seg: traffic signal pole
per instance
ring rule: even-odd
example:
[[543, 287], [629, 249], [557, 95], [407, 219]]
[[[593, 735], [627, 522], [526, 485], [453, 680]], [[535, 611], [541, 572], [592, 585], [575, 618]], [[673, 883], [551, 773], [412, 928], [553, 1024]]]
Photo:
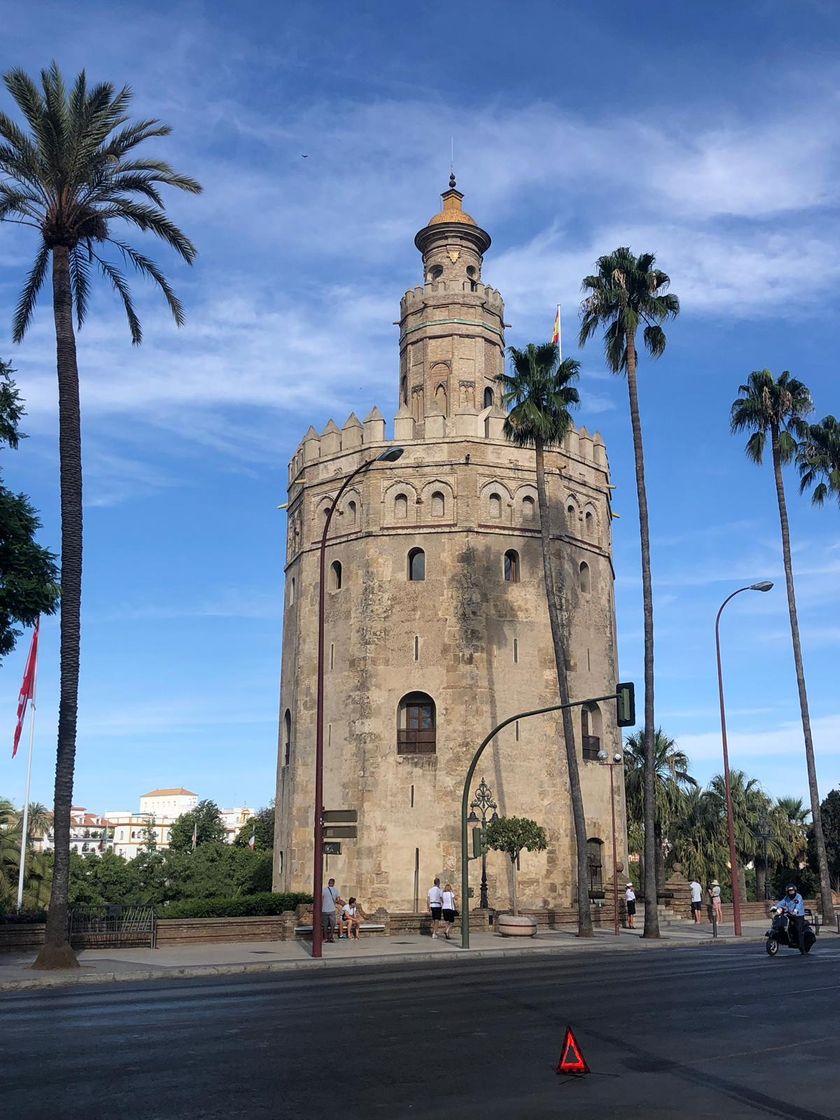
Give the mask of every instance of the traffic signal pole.
[[593, 703], [615, 700], [617, 705], [617, 723], [619, 727], [635, 725], [635, 696], [633, 683], [618, 684], [615, 693], [587, 698], [567, 704], [560, 704], [518, 713], [507, 718], [494, 727], [481, 743], [473, 757], [464, 782], [461, 811], [461, 947], [467, 950], [470, 946], [469, 886], [468, 824], [469, 792], [476, 768], [485, 749], [499, 732], [514, 721]]

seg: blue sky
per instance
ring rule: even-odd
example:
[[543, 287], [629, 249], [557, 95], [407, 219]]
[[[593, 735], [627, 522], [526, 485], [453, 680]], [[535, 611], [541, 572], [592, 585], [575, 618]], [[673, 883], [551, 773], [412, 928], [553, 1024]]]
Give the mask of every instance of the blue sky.
[[[181, 785], [226, 804], [263, 804], [273, 795], [281, 636], [286, 464], [306, 428], [379, 406], [392, 417], [397, 393], [397, 315], [402, 291], [421, 280], [413, 235], [437, 209], [454, 135], [458, 180], [467, 208], [493, 237], [484, 275], [506, 298], [510, 344], [546, 339], [560, 300], [567, 353], [574, 353], [580, 284], [597, 256], [619, 245], [655, 252], [683, 303], [664, 358], [641, 368], [656, 599], [659, 721], [684, 747], [703, 781], [720, 767], [712, 622], [720, 601], [739, 584], [773, 578], [774, 592], [742, 595], [726, 609], [724, 640], [733, 764], [760, 778], [771, 794], [807, 794], [771, 473], [750, 464], [728, 429], [728, 408], [751, 369], [790, 369], [812, 388], [818, 416], [840, 412], [833, 291], [839, 280], [838, 8], [813, 0], [631, 6], [616, 2], [428, 3], [409, 21], [401, 4], [370, 3], [88, 3], [9, 6], [4, 14], [4, 63], [35, 72], [55, 57], [65, 71], [133, 86], [135, 116], [158, 116], [175, 127], [159, 154], [204, 183], [201, 198], [173, 197], [170, 210], [201, 250], [192, 271], [148, 242], [187, 306], [188, 324], [178, 332], [153, 293], [137, 282], [147, 341], [134, 349], [112, 294], [100, 288], [79, 341], [86, 476], [86, 557], [76, 802], [98, 811], [131, 807], [151, 787]], [[822, 793], [839, 781], [840, 697], [838, 693], [840, 509], [811, 510], [787, 475], [803, 638]], [[28, 408], [28, 441], [1, 461], [8, 484], [28, 492], [43, 513], [43, 542], [58, 545], [54, 348], [48, 299], [22, 347], [10, 343], [11, 308], [35, 247], [21, 231], [0, 226], [0, 356], [13, 361]], [[641, 680], [641, 613], [636, 512], [625, 382], [607, 374], [598, 344], [584, 350], [579, 423], [605, 434], [615, 482], [615, 555], [622, 677]], [[33, 796], [51, 801], [57, 680], [57, 624], [44, 625]], [[26, 642], [0, 666], [0, 703], [11, 736]], [[0, 753], [0, 793], [21, 799], [25, 767]]]

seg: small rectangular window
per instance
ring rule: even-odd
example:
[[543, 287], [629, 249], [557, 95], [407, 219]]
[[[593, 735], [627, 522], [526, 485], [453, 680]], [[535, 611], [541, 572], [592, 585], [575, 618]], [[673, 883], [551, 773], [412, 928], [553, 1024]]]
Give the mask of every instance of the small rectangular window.
[[330, 646], [329, 665], [330, 671], [334, 670], [334, 658], [335, 650], [334, 643], [331, 643]]
[[519, 648], [518, 639], [513, 639], [513, 661], [516, 665], [519, 660]]
[[415, 635], [414, 640], [414, 660], [417, 661], [419, 660], [419, 636]]

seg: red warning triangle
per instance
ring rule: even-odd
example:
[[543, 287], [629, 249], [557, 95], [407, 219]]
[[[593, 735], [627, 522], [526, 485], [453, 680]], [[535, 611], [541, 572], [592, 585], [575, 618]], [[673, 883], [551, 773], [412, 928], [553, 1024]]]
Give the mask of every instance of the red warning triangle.
[[564, 1038], [560, 1059], [556, 1069], [557, 1074], [569, 1074], [581, 1076], [590, 1072], [589, 1068], [571, 1028], [567, 1026]]

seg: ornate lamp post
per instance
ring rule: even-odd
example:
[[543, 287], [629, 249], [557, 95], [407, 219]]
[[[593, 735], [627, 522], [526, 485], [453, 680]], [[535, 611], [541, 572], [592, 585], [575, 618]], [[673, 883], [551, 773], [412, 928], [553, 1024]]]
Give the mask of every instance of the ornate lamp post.
[[[488, 810], [492, 810], [491, 822], [498, 819], [497, 805], [492, 798], [492, 791], [482, 776], [473, 800], [470, 805], [471, 811], [466, 823], [474, 825], [480, 823], [483, 832], [486, 827]], [[481, 909], [489, 909], [487, 887], [486, 858], [486, 848], [482, 844], [482, 870], [479, 905]], [[463, 900], [462, 905], [467, 906], [467, 900]], [[475, 814], [477, 809], [480, 813], [480, 817]]]
[[349, 485], [356, 477], [377, 462], [394, 462], [403, 455], [403, 447], [393, 447], [364, 462], [347, 476], [328, 508], [320, 543], [318, 638], [317, 669], [314, 840], [313, 909], [312, 956], [318, 958], [322, 956], [323, 931], [322, 926], [323, 860], [324, 830], [323, 811], [324, 727], [324, 660], [326, 557], [327, 538], [332, 517], [339, 501]]
[[731, 599], [742, 592], [750, 590], [766, 592], [772, 589], [773, 583], [769, 581], [764, 581], [737, 589], [725, 599], [718, 611], [715, 624], [715, 634], [721, 727], [728, 841], [730, 859], [735, 936], [741, 936], [740, 885], [738, 875], [737, 854], [735, 840], [734, 817], [731, 790], [723, 683], [720, 642], [720, 619], [724, 608]]

